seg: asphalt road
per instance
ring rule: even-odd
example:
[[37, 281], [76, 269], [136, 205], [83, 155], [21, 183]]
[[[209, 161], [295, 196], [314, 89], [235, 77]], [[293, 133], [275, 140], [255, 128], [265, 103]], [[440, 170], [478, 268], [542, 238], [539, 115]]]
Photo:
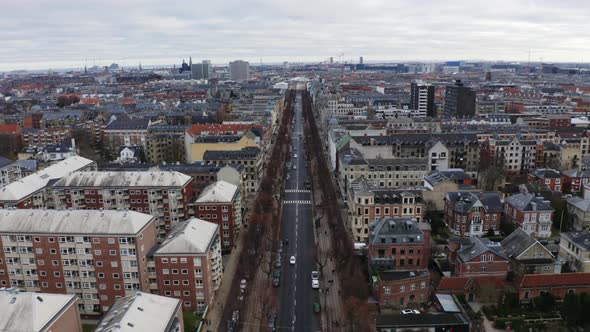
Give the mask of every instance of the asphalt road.
[[[313, 224], [311, 210], [311, 194], [305, 186], [305, 180], [309, 178], [305, 165], [302, 104], [300, 91], [296, 96], [295, 115], [295, 122], [292, 132], [290, 168], [286, 181], [285, 190], [282, 196], [283, 200], [283, 223], [281, 227], [281, 237], [283, 241], [288, 240], [288, 245], [283, 246], [282, 255], [282, 268], [279, 296], [278, 331], [304, 331], [309, 332], [320, 331], [320, 319], [319, 314], [314, 313], [313, 306], [314, 302], [319, 302], [319, 295], [317, 290], [311, 288], [311, 270], [317, 270], [317, 266], [314, 256], [315, 247], [313, 233]], [[289, 260], [292, 255], [296, 257], [296, 265], [290, 265]]]

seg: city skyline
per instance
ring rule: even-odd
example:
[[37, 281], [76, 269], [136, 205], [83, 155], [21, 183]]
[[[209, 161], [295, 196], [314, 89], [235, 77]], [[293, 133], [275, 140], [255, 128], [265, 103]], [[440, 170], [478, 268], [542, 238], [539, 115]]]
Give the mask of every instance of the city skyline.
[[43, 3], [27, 0], [5, 4], [0, 19], [4, 46], [0, 52], [0, 70], [67, 68], [109, 64], [115, 62], [125, 66], [175, 64], [182, 58], [211, 59], [214, 64], [240, 59], [253, 63], [266, 62], [320, 62], [329, 58], [358, 61], [360, 55], [368, 61], [421, 61], [474, 59], [488, 60], [563, 62], [580, 63], [590, 58], [590, 47], [581, 33], [590, 29], [590, 23], [584, 17], [590, 4], [579, 1], [565, 1], [558, 5], [545, 1], [531, 1], [520, 3], [502, 1], [491, 4], [465, 4], [459, 1], [413, 3], [404, 1], [378, 1], [325, 3], [305, 2], [277, 4], [271, 1], [170, 4], [161, 0], [116, 2], [111, 0], [100, 2], [92, 1], [79, 8], [75, 2], [66, 0]]

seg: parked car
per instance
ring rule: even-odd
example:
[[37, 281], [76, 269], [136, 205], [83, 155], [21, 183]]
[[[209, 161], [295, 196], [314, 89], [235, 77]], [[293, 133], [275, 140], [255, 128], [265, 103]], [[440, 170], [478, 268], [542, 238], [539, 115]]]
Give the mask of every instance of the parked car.
[[312, 281], [312, 289], [318, 289], [320, 288], [319, 284], [319, 280], [315, 279], [313, 280]]
[[273, 286], [275, 287], [279, 287], [280, 283], [280, 277], [281, 273], [279, 269], [275, 269], [273, 272]]
[[295, 256], [291, 256], [290, 259], [290, 261], [289, 261], [291, 265], [295, 265], [296, 261], [296, 257]]
[[401, 309], [401, 314], [405, 314], [403, 315], [410, 314], [420, 314], [420, 311], [419, 311], [415, 309], [403, 309], [402, 311]]
[[240, 289], [245, 289], [247, 285], [247, 283], [246, 279], [242, 279], [240, 283]]
[[319, 272], [317, 271], [312, 271], [311, 274], [311, 279], [314, 280], [319, 280]]
[[314, 311], [315, 313], [319, 313], [321, 308], [320, 303], [316, 302], [314, 302]]

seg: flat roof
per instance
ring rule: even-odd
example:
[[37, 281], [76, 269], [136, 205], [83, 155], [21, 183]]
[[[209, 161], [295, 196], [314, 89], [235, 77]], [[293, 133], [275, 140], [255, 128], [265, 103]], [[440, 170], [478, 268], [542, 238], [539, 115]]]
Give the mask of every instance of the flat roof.
[[135, 235], [155, 218], [151, 215], [145, 214], [133, 211], [113, 210], [56, 210], [34, 209], [15, 209], [11, 210], [0, 210], [0, 233], [20, 233], [43, 234], [110, 234]]

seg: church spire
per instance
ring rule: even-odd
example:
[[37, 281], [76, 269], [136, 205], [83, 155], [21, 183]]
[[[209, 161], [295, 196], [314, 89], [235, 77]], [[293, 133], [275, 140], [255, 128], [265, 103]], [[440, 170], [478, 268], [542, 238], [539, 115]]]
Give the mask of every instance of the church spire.
[[192, 57], [189, 57], [189, 66], [193, 67], [192, 66]]

